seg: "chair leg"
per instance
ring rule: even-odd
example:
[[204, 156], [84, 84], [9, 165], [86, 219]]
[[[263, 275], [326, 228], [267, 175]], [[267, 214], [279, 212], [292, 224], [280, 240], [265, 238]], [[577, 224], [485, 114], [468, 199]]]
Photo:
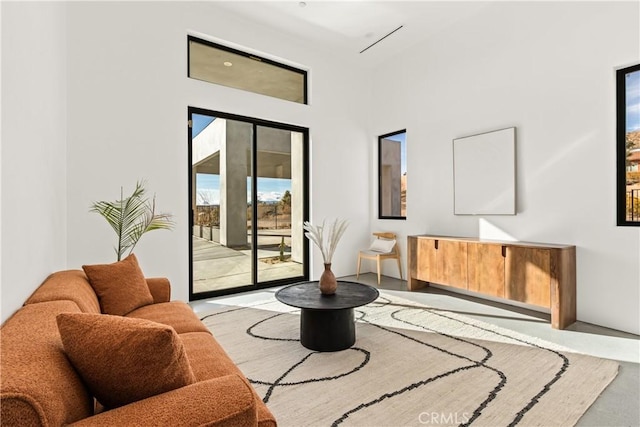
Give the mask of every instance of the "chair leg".
[[398, 256], [397, 260], [400, 276], [401, 280], [403, 280], [403, 276], [401, 262], [400, 258]]
[[356, 279], [360, 278], [359, 277], [359, 274], [361, 266], [361, 257], [359, 254], [358, 258], [358, 262], [357, 269]]
[[377, 262], [377, 274], [378, 286], [380, 285], [381, 279], [381, 272], [380, 257], [378, 257], [376, 258]]

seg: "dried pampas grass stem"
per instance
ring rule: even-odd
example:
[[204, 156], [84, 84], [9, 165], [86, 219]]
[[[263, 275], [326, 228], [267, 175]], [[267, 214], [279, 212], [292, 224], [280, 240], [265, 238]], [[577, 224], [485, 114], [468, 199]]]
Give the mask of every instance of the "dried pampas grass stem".
[[324, 264], [331, 264], [333, 255], [336, 249], [338, 243], [345, 231], [348, 225], [346, 220], [335, 219], [335, 220], [327, 225], [325, 225], [326, 220], [323, 220], [322, 225], [316, 226], [307, 221], [305, 222], [303, 226], [306, 231], [305, 236], [313, 242], [315, 243], [322, 253]]

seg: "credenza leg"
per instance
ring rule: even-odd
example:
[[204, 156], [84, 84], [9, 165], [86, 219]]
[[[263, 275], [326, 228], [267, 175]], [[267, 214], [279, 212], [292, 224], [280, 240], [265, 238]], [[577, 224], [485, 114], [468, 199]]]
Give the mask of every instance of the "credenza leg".
[[414, 278], [409, 278], [408, 282], [408, 290], [412, 291], [428, 287], [429, 286], [429, 282], [422, 281]]

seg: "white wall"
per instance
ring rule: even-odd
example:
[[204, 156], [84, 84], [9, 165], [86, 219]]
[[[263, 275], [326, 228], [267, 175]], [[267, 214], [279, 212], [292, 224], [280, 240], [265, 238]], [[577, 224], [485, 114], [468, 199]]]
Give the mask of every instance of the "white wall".
[[[469, 19], [456, 23], [429, 40], [415, 45], [381, 67], [374, 76], [374, 98], [371, 119], [370, 149], [375, 153], [375, 136], [403, 128], [407, 128], [408, 185], [406, 222], [377, 220], [377, 188], [371, 188], [372, 229], [394, 230], [406, 235], [428, 233], [478, 237], [482, 219], [519, 240], [573, 244], [577, 246], [577, 307], [579, 320], [636, 333], [640, 333], [640, 228], [615, 226], [615, 68], [640, 60], [639, 7], [638, 2], [496, 2]], [[517, 126], [517, 216], [479, 217], [453, 215], [452, 138]], [[372, 182], [377, 174], [375, 155], [370, 164]], [[385, 274], [398, 276], [391, 262], [385, 269]]]
[[67, 228], [66, 223], [66, 58], [66, 7], [63, 3], [1, 2], [2, 77], [1, 184], [1, 262], [2, 268], [0, 280], [1, 304], [1, 322], [9, 317], [50, 273], [66, 267]]
[[[357, 67], [348, 64], [341, 67], [339, 59], [310, 45], [237, 18], [212, 3], [150, 2], [118, 3], [71, 2], [68, 6], [69, 71], [68, 242], [68, 265], [72, 267], [115, 260], [112, 250], [114, 235], [102, 218], [87, 211], [92, 200], [116, 199], [121, 185], [129, 192], [137, 179], [146, 177], [149, 190], [156, 192], [158, 209], [175, 214], [177, 225], [173, 231], [156, 231], [145, 236], [135, 250], [145, 274], [167, 276], [173, 284], [173, 298], [186, 300], [188, 295], [189, 196], [187, 192], [187, 107], [191, 106], [309, 127], [311, 131], [311, 219], [318, 221], [325, 217], [350, 218], [351, 225], [336, 254], [333, 269], [338, 276], [355, 271], [357, 249], [366, 241], [369, 230], [368, 158], [370, 154], [365, 126], [366, 86]], [[292, 61], [311, 69], [311, 105], [307, 106], [248, 93], [187, 78], [187, 37], [188, 33], [209, 35]], [[322, 262], [319, 253], [312, 260], [312, 276], [319, 277]]]
[[[121, 184], [129, 192], [138, 178], [146, 178], [157, 197], [159, 209], [174, 213], [178, 224], [174, 231], [158, 231], [145, 236], [136, 252], [146, 274], [168, 276], [174, 284], [174, 298], [186, 300], [188, 283], [187, 105], [310, 127], [311, 131], [311, 220], [338, 216], [352, 221], [333, 263], [337, 275], [354, 273], [357, 249], [367, 243], [371, 231], [383, 229], [406, 235], [422, 233], [478, 235], [481, 218], [453, 216], [452, 138], [510, 126], [518, 127], [518, 216], [484, 218], [493, 225], [520, 240], [576, 244], [578, 248], [578, 316], [581, 320], [639, 333], [640, 229], [615, 227], [615, 120], [614, 67], [638, 61], [638, 3], [500, 2], [454, 24], [426, 42], [419, 43], [375, 71], [370, 93], [365, 87], [370, 75], [347, 60], [303, 42], [237, 18], [211, 3], [146, 2], [126, 3], [71, 2], [61, 3], [1, 2], [2, 52], [1, 266], [2, 320], [12, 313], [50, 272], [63, 268], [79, 268], [83, 263], [112, 262], [114, 237], [102, 218], [87, 211], [92, 200], [117, 198]], [[311, 105], [305, 106], [188, 79], [186, 75], [187, 33], [208, 35], [293, 61], [311, 69]], [[408, 128], [408, 221], [377, 221], [376, 135]], [[320, 258], [314, 250], [313, 277], [320, 275]], [[395, 266], [387, 265], [384, 273], [396, 276]], [[36, 202], [47, 209], [29, 209]]]

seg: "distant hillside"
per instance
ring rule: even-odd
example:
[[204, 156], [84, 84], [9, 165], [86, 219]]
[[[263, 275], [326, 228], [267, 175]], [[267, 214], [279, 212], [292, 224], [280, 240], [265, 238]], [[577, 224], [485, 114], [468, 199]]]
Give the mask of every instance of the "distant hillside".
[[633, 143], [635, 148], [640, 148], [640, 130], [638, 130], [636, 131], [627, 133], [627, 138], [629, 138]]

